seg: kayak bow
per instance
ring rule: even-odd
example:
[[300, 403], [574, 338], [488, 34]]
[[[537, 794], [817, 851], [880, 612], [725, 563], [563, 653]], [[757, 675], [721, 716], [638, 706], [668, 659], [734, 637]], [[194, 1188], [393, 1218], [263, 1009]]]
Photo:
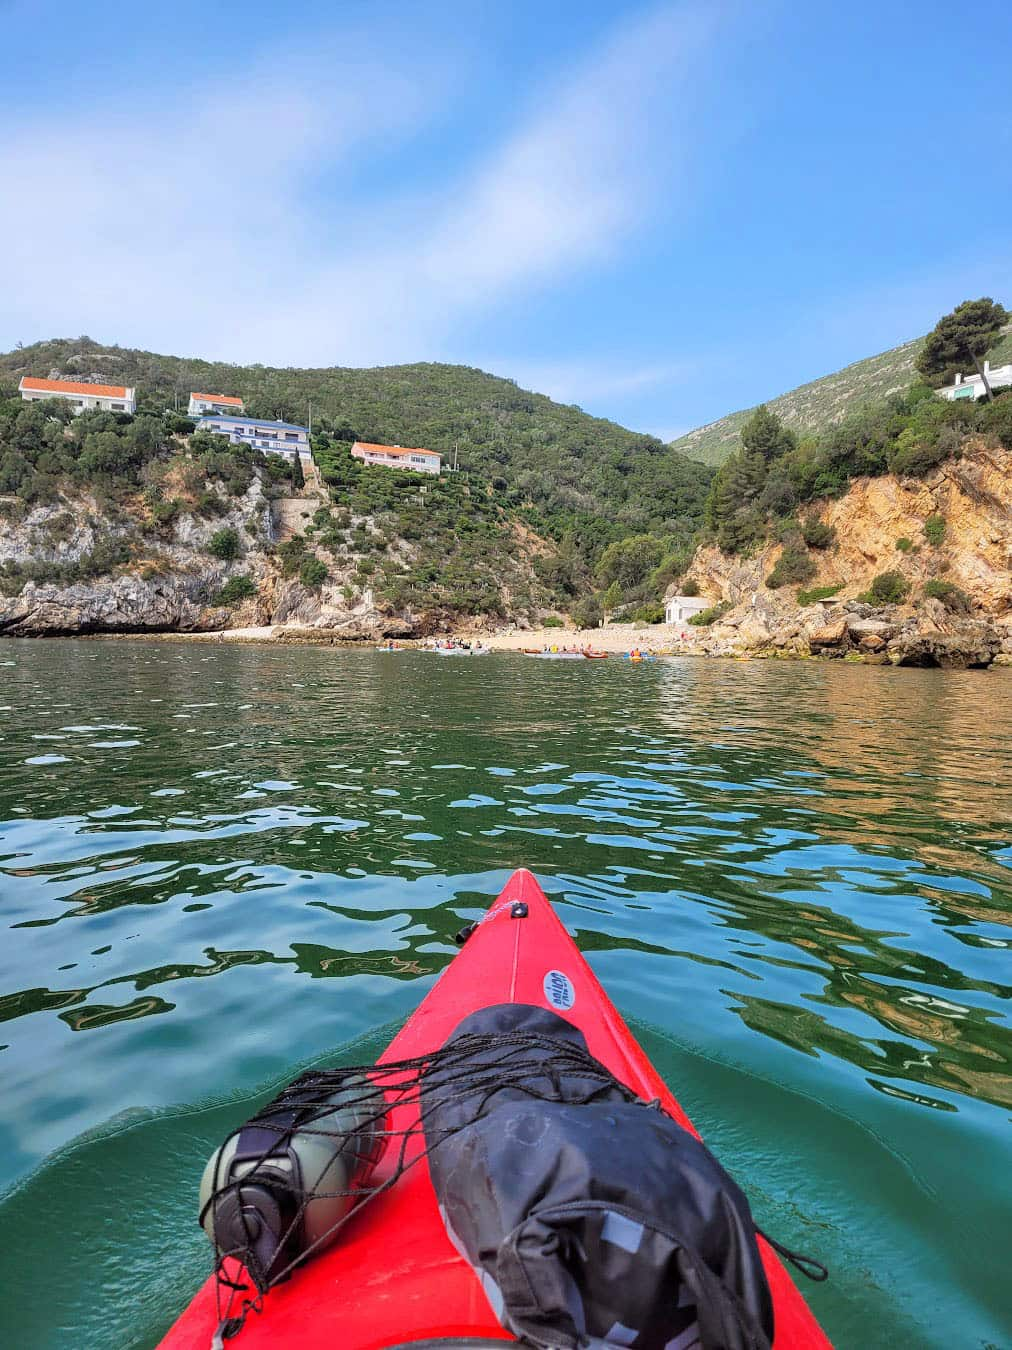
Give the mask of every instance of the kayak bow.
[[[497, 1320], [475, 1274], [447, 1239], [424, 1156], [387, 1190], [354, 1215], [335, 1243], [266, 1295], [262, 1312], [251, 1314], [233, 1344], [237, 1350], [336, 1350], [408, 1350], [437, 1340], [445, 1344], [516, 1343]], [[473, 925], [462, 948], [380, 1059], [381, 1063], [423, 1055], [443, 1045], [461, 1020], [481, 1007], [510, 1002], [548, 1007], [580, 1028], [591, 1053], [644, 1100], [655, 1100], [684, 1128], [697, 1132], [626, 1026], [530, 872], [518, 869], [479, 924]], [[775, 1350], [831, 1350], [829, 1343], [780, 1260], [762, 1238], [759, 1243], [775, 1310]], [[209, 1350], [218, 1327], [215, 1277], [206, 1282], [161, 1343], [161, 1350]], [[393, 1131], [411, 1128], [416, 1106], [394, 1108], [390, 1123]], [[408, 1144], [409, 1156], [424, 1151], [420, 1130]], [[376, 1176], [390, 1165], [381, 1158]]]

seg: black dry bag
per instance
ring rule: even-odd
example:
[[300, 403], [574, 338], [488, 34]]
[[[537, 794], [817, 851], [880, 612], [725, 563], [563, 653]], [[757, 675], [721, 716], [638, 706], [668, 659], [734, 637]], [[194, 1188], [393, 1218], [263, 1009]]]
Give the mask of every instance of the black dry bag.
[[639, 1100], [588, 1052], [582, 1032], [549, 1010], [525, 1005], [503, 1005], [478, 1011], [460, 1023], [447, 1044], [459, 1049], [474, 1041], [474, 1060], [465, 1076], [458, 1060], [452, 1082], [441, 1074], [438, 1060], [422, 1078], [422, 1110], [432, 1179], [449, 1236], [473, 1266], [504, 1328], [536, 1348], [633, 1347], [637, 1350], [765, 1350], [773, 1340], [773, 1310], [747, 1199], [703, 1144], [655, 1106]]

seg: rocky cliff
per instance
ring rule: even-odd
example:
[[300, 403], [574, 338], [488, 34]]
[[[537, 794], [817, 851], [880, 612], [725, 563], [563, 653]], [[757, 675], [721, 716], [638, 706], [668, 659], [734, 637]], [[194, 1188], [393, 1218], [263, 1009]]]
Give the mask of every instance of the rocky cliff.
[[[688, 629], [684, 649], [725, 656], [741, 652], [795, 655], [837, 655], [899, 664], [985, 666], [1012, 651], [1012, 451], [976, 443], [923, 478], [874, 477], [855, 480], [841, 499], [816, 503], [805, 515], [818, 518], [835, 531], [835, 541], [829, 548], [808, 550], [816, 571], [803, 587], [766, 585], [784, 547], [773, 543], [748, 558], [726, 556], [714, 547], [699, 548], [680, 588], [689, 580], [723, 612], [710, 626]], [[882, 573], [898, 573], [909, 590], [903, 603], [877, 604], [867, 596]]]
[[[230, 498], [212, 483], [169, 484], [181, 509], [168, 521], [159, 521], [141, 496], [113, 502], [88, 494], [62, 493], [57, 500], [27, 509], [15, 497], [0, 497], [0, 636], [48, 636], [108, 633], [203, 632], [232, 628], [267, 628], [284, 624], [290, 632], [321, 633], [352, 641], [421, 635], [454, 627], [454, 615], [435, 608], [394, 607], [376, 594], [365, 550], [320, 542], [330, 520], [329, 497], [315, 479], [299, 497], [271, 497], [259, 472], [244, 495]], [[532, 577], [531, 563], [544, 541], [524, 540], [503, 576], [503, 595], [508, 601], [513, 574], [525, 581]], [[238, 555], [227, 562], [214, 557], [212, 541], [223, 529], [236, 532]], [[345, 523], [372, 547], [380, 530], [372, 518], [349, 514]], [[325, 576], [309, 586], [300, 580], [301, 564], [310, 559], [324, 564]], [[397, 556], [407, 568], [415, 559], [410, 543], [394, 540]], [[229, 583], [239, 580], [253, 593], [221, 601]], [[217, 504], [210, 516], [202, 515], [197, 504], [211, 493]]]

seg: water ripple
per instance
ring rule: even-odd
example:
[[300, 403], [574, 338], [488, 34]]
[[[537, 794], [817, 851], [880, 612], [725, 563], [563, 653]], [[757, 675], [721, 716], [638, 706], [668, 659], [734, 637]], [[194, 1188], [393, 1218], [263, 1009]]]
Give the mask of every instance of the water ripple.
[[[479, 914], [517, 864], [533, 868], [648, 1049], [772, 1230], [830, 1262], [834, 1279], [812, 1299], [841, 1344], [945, 1344], [1001, 1344], [1005, 1277], [998, 1258], [1006, 1225], [994, 1179], [1004, 1174], [1012, 1063], [1009, 1025], [1012, 864], [1012, 674], [871, 671], [839, 664], [588, 663], [588, 668], [490, 657], [475, 675], [425, 657], [148, 643], [7, 643], [0, 731], [0, 891], [6, 936], [0, 952], [1, 1184], [13, 1187], [0, 1210], [20, 1234], [4, 1289], [17, 1290], [60, 1261], [59, 1293], [32, 1301], [0, 1294], [19, 1344], [57, 1346], [66, 1325], [88, 1346], [151, 1345], [199, 1278], [207, 1254], [193, 1236], [190, 1199], [202, 1154], [239, 1108], [310, 1061], [383, 1040], [453, 955], [452, 933]], [[92, 1310], [91, 1288], [132, 1288], [138, 1259], [162, 1263], [169, 1248], [175, 1273], [103, 1320]], [[58, 1212], [93, 1260], [77, 1261], [38, 1215]], [[120, 1243], [90, 1240], [104, 1226], [131, 1234]], [[154, 1174], [172, 1196], [150, 1194]]]

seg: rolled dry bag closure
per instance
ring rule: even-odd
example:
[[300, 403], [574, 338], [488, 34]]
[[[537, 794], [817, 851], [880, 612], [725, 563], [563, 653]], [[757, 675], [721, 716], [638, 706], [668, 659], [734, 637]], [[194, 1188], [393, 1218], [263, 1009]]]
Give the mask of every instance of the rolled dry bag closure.
[[383, 1098], [364, 1078], [350, 1080], [312, 1108], [285, 1109], [282, 1102], [268, 1108], [233, 1134], [208, 1160], [200, 1185], [200, 1222], [221, 1255], [240, 1259], [260, 1293], [287, 1275], [301, 1258], [326, 1246], [355, 1201], [355, 1192], [376, 1162], [383, 1140]]

